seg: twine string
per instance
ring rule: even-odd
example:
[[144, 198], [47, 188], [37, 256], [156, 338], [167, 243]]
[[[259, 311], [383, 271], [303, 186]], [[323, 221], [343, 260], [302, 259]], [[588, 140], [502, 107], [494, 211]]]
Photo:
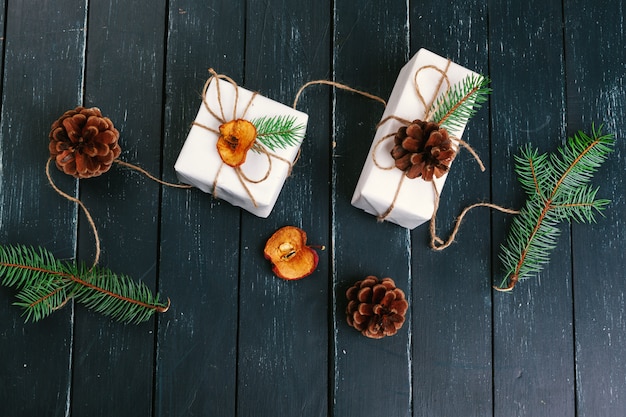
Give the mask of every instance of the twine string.
[[61, 196], [72, 202], [76, 203], [83, 211], [91, 228], [94, 235], [96, 250], [93, 263], [91, 269], [92, 269], [98, 264], [101, 252], [101, 248], [99, 236], [95, 223], [89, 211], [82, 201], [66, 193], [59, 188], [55, 183], [52, 178], [50, 171], [50, 165], [54, 158], [50, 157], [47, 162], [45, 166], [45, 172], [49, 183], [56, 192]]
[[297, 104], [303, 91], [309, 87], [315, 85], [327, 85], [331, 86], [347, 91], [355, 93], [379, 102], [383, 104], [386, 107], [387, 104], [385, 100], [380, 97], [364, 91], [356, 89], [344, 84], [332, 81], [326, 80], [314, 80], [306, 83], [302, 86], [300, 88], [296, 94], [292, 108], [296, 109]]
[[[450, 83], [447, 73], [452, 61], [448, 59], [444, 71], [433, 65], [426, 65], [418, 68], [413, 77], [414, 87], [415, 92], [418, 98], [424, 107], [424, 120], [428, 120], [432, 115], [432, 107], [439, 95], [438, 93], [445, 80], [447, 85], [446, 94], [450, 87]], [[441, 74], [441, 76], [431, 100], [427, 103], [422, 93], [418, 80], [418, 76], [420, 72], [427, 69], [432, 69]], [[403, 172], [398, 183], [396, 191], [388, 209], [377, 217], [379, 222], [384, 221], [391, 213], [395, 207], [405, 175]], [[395, 133], [384, 136], [378, 141], [374, 148], [372, 157], [375, 164], [379, 169], [387, 170], [392, 169], [395, 165], [390, 168], [383, 167], [377, 162], [375, 153], [381, 143], [395, 136]], [[391, 120], [399, 121], [408, 126], [407, 120], [394, 116], [389, 116], [382, 120], [378, 126], [379, 126]], [[437, 202], [435, 202], [435, 210], [437, 206]], [[433, 217], [437, 214], [434, 211]]]
[[430, 245], [433, 250], [441, 251], [447, 248], [454, 242], [462, 221], [468, 212], [477, 207], [486, 207], [497, 210], [504, 213], [511, 214], [519, 214], [519, 211], [490, 203], [481, 202], [465, 207], [455, 221], [454, 227], [448, 239], [444, 241], [436, 235], [436, 213], [438, 209], [440, 200], [438, 191], [433, 181], [433, 190], [436, 195], [434, 213], [430, 222], [430, 230], [431, 240]]
[[[224, 80], [231, 84], [235, 91], [235, 97], [233, 108], [232, 120], [238, 119], [244, 119], [258, 93], [254, 91], [246, 104], [241, 115], [237, 116], [237, 108], [239, 104], [239, 91], [238, 84], [231, 78], [225, 75], [218, 74], [212, 69], [208, 69], [211, 76], [205, 83], [203, 90], [202, 99], [205, 107], [209, 113], [223, 125], [226, 121], [219, 80]], [[240, 166], [236, 167], [232, 167], [239, 181], [255, 208], [259, 206], [250, 188], [246, 183], [253, 184], [258, 184], [268, 179], [272, 170], [272, 158], [285, 162], [289, 165], [288, 174], [289, 176], [296, 161], [292, 162], [274, 153], [268, 151], [262, 143], [256, 140], [251, 149], [252, 149], [267, 156], [268, 162], [268, 167], [266, 171], [260, 179], [253, 179], [244, 173]], [[214, 80], [216, 81], [217, 99], [221, 116], [211, 109], [207, 99], [207, 95], [210, 84]], [[214, 198], [218, 198], [217, 194], [219, 177], [226, 162], [222, 161], [217, 171], [213, 181], [212, 194]], [[219, 136], [222, 134], [219, 131], [209, 126], [194, 121], [193, 125], [197, 126]]]
[[[77, 204], [82, 210], [86, 217], [94, 236], [96, 251], [91, 269], [98, 265], [101, 254], [101, 243], [96, 225], [90, 212], [81, 200], [70, 195], [61, 190], [56, 184], [53, 179], [50, 170], [50, 166], [53, 159], [50, 156], [45, 165], [45, 171], [47, 179], [52, 188], [61, 196], [70, 201]], [[136, 165], [117, 159], [113, 161], [119, 165], [136, 171], [144, 175], [148, 178], [162, 185], [174, 188], [188, 189], [193, 187], [191, 185], [171, 183], [161, 180], [157, 178], [144, 169]]]
[[150, 179], [162, 185], [174, 188], [190, 189], [193, 186], [186, 184], [172, 183], [161, 180], [148, 172], [144, 169], [136, 165], [117, 159], [113, 161], [119, 165], [129, 168], [138, 172], [144, 175]]
[[[439, 95], [438, 93], [445, 80], [447, 86], [446, 90], [443, 94], [447, 94], [451, 86], [447, 73], [451, 64], [451, 60], [448, 59], [444, 71], [433, 65], [429, 65], [423, 66], [418, 69], [414, 75], [414, 87], [418, 96], [419, 100], [424, 104], [425, 110], [425, 114], [424, 119], [429, 120], [434, 112], [433, 105]], [[421, 93], [417, 79], [420, 72], [426, 69], [432, 69], [441, 74], [441, 77], [437, 86], [433, 97], [430, 103], [426, 105], [426, 102]]]

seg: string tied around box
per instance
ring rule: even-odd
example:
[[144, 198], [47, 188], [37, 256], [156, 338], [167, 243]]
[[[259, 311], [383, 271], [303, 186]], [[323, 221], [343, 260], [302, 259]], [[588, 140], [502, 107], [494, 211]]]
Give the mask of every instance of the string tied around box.
[[[256, 199], [248, 185], [261, 183], [269, 178], [272, 170], [273, 159], [289, 165], [288, 176], [293, 168], [293, 162], [273, 152], [278, 148], [284, 148], [295, 145], [302, 139], [304, 126], [296, 123], [295, 117], [285, 116], [268, 116], [248, 120], [246, 116], [254, 100], [259, 94], [254, 91], [247, 102], [243, 104], [243, 111], [239, 113], [239, 91], [237, 83], [231, 78], [225, 75], [216, 73], [213, 69], [209, 69], [210, 76], [204, 86], [202, 96], [203, 105], [210, 115], [221, 124], [217, 129], [194, 120], [193, 124], [218, 136], [216, 147], [222, 162], [217, 170], [213, 183], [212, 194], [217, 199], [218, 182], [221, 172], [226, 166], [233, 169], [240, 183], [254, 206], [258, 207]], [[265, 155], [267, 162], [267, 167], [264, 173], [257, 178], [253, 178], [242, 169], [250, 151]], [[234, 88], [234, 101], [231, 115], [226, 113], [222, 95], [221, 80], [228, 83]], [[215, 81], [216, 95], [218, 109], [212, 109], [207, 96], [210, 86]]]
[[[383, 170], [400, 169], [403, 173], [399, 180], [389, 207], [376, 217], [381, 222], [388, 218], [394, 208], [406, 178], [410, 181], [419, 178], [432, 184], [434, 196], [434, 207], [429, 230], [431, 237], [430, 245], [432, 249], [440, 251], [448, 247], [454, 242], [463, 219], [470, 210], [477, 207], [487, 207], [511, 214], [518, 214], [518, 211], [490, 203], [477, 203], [465, 208], [457, 218], [452, 232], [447, 240], [440, 239], [436, 232], [436, 219], [440, 201], [440, 194], [434, 181], [448, 172], [450, 165], [461, 146], [467, 149], [474, 158], [483, 172], [485, 167], [475, 150], [466, 142], [449, 134], [445, 127], [446, 121], [453, 126], [460, 124], [459, 119], [464, 124], [475, 112], [490, 90], [486, 86], [489, 81], [485, 76], [469, 77], [459, 85], [452, 85], [447, 74], [451, 61], [447, 60], [445, 68], [441, 69], [434, 65], [425, 65], [417, 69], [413, 75], [413, 83], [415, 94], [424, 107], [424, 114], [421, 119], [410, 120], [394, 115], [387, 116], [377, 124], [376, 128], [393, 121], [400, 123], [400, 129], [381, 138], [374, 144], [372, 151], [372, 160], [376, 167]], [[386, 107], [385, 100], [377, 96], [348, 86], [344, 84], [323, 80], [316, 80], [307, 83], [301, 87], [296, 96], [293, 107], [295, 108], [299, 98], [304, 89], [312, 85], [322, 84], [355, 93], [380, 102]], [[418, 80], [419, 73], [428, 70], [436, 71], [440, 76], [433, 97], [427, 102], [422, 93]], [[377, 159], [377, 151], [382, 144], [394, 138], [394, 146], [391, 151], [391, 155], [395, 165], [385, 166]], [[445, 82], [446, 87], [442, 95], [438, 95]]]

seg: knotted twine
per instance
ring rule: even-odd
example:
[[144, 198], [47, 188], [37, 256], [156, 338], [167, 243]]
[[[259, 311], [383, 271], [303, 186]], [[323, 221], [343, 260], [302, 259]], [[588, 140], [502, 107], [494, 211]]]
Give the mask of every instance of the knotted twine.
[[[448, 94], [451, 84], [447, 74], [452, 60], [448, 59], [444, 70], [432, 65], [426, 65], [417, 69], [413, 77], [413, 82], [416, 95], [425, 108], [423, 121], [430, 121], [437, 110], [435, 103], [439, 97], [438, 93], [445, 81], [447, 88], [443, 94]], [[473, 204], [465, 208], [457, 218], [453, 229], [448, 239], [444, 241], [436, 234], [436, 218], [440, 201], [440, 194], [434, 181], [431, 181], [435, 198], [433, 212], [430, 222], [429, 232], [431, 237], [430, 245], [433, 250], [440, 251], [448, 247], [454, 242], [462, 221], [466, 214], [475, 207], [486, 207], [510, 214], [518, 214], [519, 211], [500, 206], [495, 204], [482, 202]], [[420, 72], [431, 68], [441, 75], [433, 97], [428, 104], [423, 96], [417, 79]], [[386, 107], [386, 103], [384, 99], [369, 93], [355, 89], [344, 84], [325, 80], [316, 80], [305, 83], [298, 91], [293, 106], [294, 110], [302, 91], [312, 85], [329, 85], [344, 90], [355, 93], [380, 102]], [[387, 210], [377, 217], [378, 221], [384, 221], [391, 213], [395, 207], [396, 202], [406, 177], [403, 173], [400, 178], [393, 198]], [[381, 165], [376, 157], [376, 152], [382, 143], [394, 137], [396, 131], [379, 139], [372, 149], [372, 160], [379, 169], [386, 170], [397, 169], [395, 165], [387, 167]], [[469, 144], [459, 138], [450, 136], [451, 140], [469, 151], [480, 167], [481, 171], [485, 172], [485, 167], [478, 155]], [[391, 114], [376, 125], [377, 129], [384, 124], [392, 120], [397, 121], [404, 125], [409, 125], [411, 121]], [[440, 123], [447, 118], [449, 114], [437, 122]]]
[[[222, 74], [217, 74], [212, 68], [208, 70], [211, 75], [205, 83], [202, 95], [202, 101], [205, 108], [209, 113], [212, 116], [223, 125], [231, 121], [239, 119], [245, 120], [246, 115], [258, 93], [254, 91], [246, 104], [241, 115], [238, 116], [237, 108], [239, 104], [239, 91], [237, 83], [231, 78]], [[268, 179], [272, 169], [272, 157], [287, 164], [289, 168], [287, 176], [291, 174], [293, 167], [293, 163], [286, 159], [270, 151], [256, 138], [251, 150], [263, 154], [267, 157], [268, 165], [266, 172], [258, 179], [253, 179], [246, 175], [240, 166], [230, 166], [234, 170], [239, 181], [248, 196], [254, 207], [258, 207], [257, 201], [246, 183], [251, 184], [258, 184]], [[234, 88], [235, 94], [235, 98], [232, 111], [232, 117], [227, 119], [222, 100], [220, 85], [220, 80], [226, 81]], [[214, 80], [216, 84], [217, 100], [219, 107], [219, 113], [212, 109], [207, 99], [207, 93], [210, 86]], [[229, 166], [223, 159], [214, 178], [212, 192], [213, 197], [218, 198], [217, 194], [218, 182], [220, 174], [225, 165]], [[219, 136], [222, 134], [219, 131], [206, 125], [194, 121], [193, 125], [197, 126]]]

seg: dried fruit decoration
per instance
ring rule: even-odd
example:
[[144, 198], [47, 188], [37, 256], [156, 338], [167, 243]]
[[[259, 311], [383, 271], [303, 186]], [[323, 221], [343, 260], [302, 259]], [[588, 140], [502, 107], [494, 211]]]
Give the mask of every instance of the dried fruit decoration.
[[408, 307], [404, 292], [395, 286], [395, 282], [390, 278], [384, 278], [380, 280], [374, 276], [370, 276], [358, 281], [346, 291], [346, 296], [349, 302], [346, 311], [348, 324], [358, 330], [366, 337], [378, 339], [395, 334], [403, 325]]
[[50, 140], [49, 149], [51, 158], [55, 160], [56, 166], [62, 171], [77, 178], [88, 178], [98, 176], [108, 171], [116, 158], [120, 155], [121, 149], [118, 143], [119, 133], [109, 118], [103, 116], [98, 108], [86, 108], [79, 106], [72, 110], [67, 111], [57, 120], [53, 123], [49, 136]]
[[217, 150], [222, 160], [228, 165], [232, 167], [238, 167], [245, 163], [247, 153], [253, 146], [257, 137], [257, 131], [254, 125], [250, 122], [243, 119], [236, 119], [220, 125], [219, 129], [220, 135], [217, 142]]
[[433, 177], [439, 178], [447, 172], [456, 152], [451, 141], [447, 130], [436, 123], [414, 120], [410, 125], [399, 128], [394, 138], [395, 146], [391, 149], [391, 154], [395, 161], [395, 166], [404, 172], [408, 178], [413, 179], [421, 176], [426, 181], [432, 181]]
[[294, 280], [306, 277], [315, 271], [319, 260], [317, 252], [312, 248], [306, 245], [307, 236], [304, 231], [294, 226], [285, 226], [276, 231], [268, 240], [264, 249], [264, 257], [273, 263], [273, 272], [279, 277], [288, 280]]

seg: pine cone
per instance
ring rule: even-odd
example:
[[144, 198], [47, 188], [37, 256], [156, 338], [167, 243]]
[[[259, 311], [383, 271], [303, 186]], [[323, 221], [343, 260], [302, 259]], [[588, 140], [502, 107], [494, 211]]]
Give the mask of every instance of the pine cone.
[[395, 161], [395, 166], [405, 172], [406, 176], [411, 179], [421, 176], [426, 181], [431, 181], [434, 177], [439, 178], [447, 172], [456, 152], [452, 146], [447, 130], [439, 127], [437, 123], [414, 120], [410, 125], [401, 127], [397, 132], [394, 138], [395, 145], [390, 153]]
[[358, 330], [367, 337], [378, 339], [395, 334], [403, 325], [408, 307], [404, 292], [396, 287], [394, 281], [390, 278], [384, 278], [380, 280], [374, 276], [369, 276], [362, 280], [358, 281], [346, 291], [346, 295], [349, 301], [346, 310], [348, 324]]
[[62, 171], [77, 178], [86, 178], [98, 176], [109, 170], [113, 162], [121, 154], [121, 149], [118, 143], [119, 133], [109, 118], [103, 116], [98, 108], [92, 108], [76, 107], [75, 109], [67, 111], [56, 121], [52, 125], [49, 136], [50, 140], [49, 146], [50, 156], [55, 159], [56, 165]]

